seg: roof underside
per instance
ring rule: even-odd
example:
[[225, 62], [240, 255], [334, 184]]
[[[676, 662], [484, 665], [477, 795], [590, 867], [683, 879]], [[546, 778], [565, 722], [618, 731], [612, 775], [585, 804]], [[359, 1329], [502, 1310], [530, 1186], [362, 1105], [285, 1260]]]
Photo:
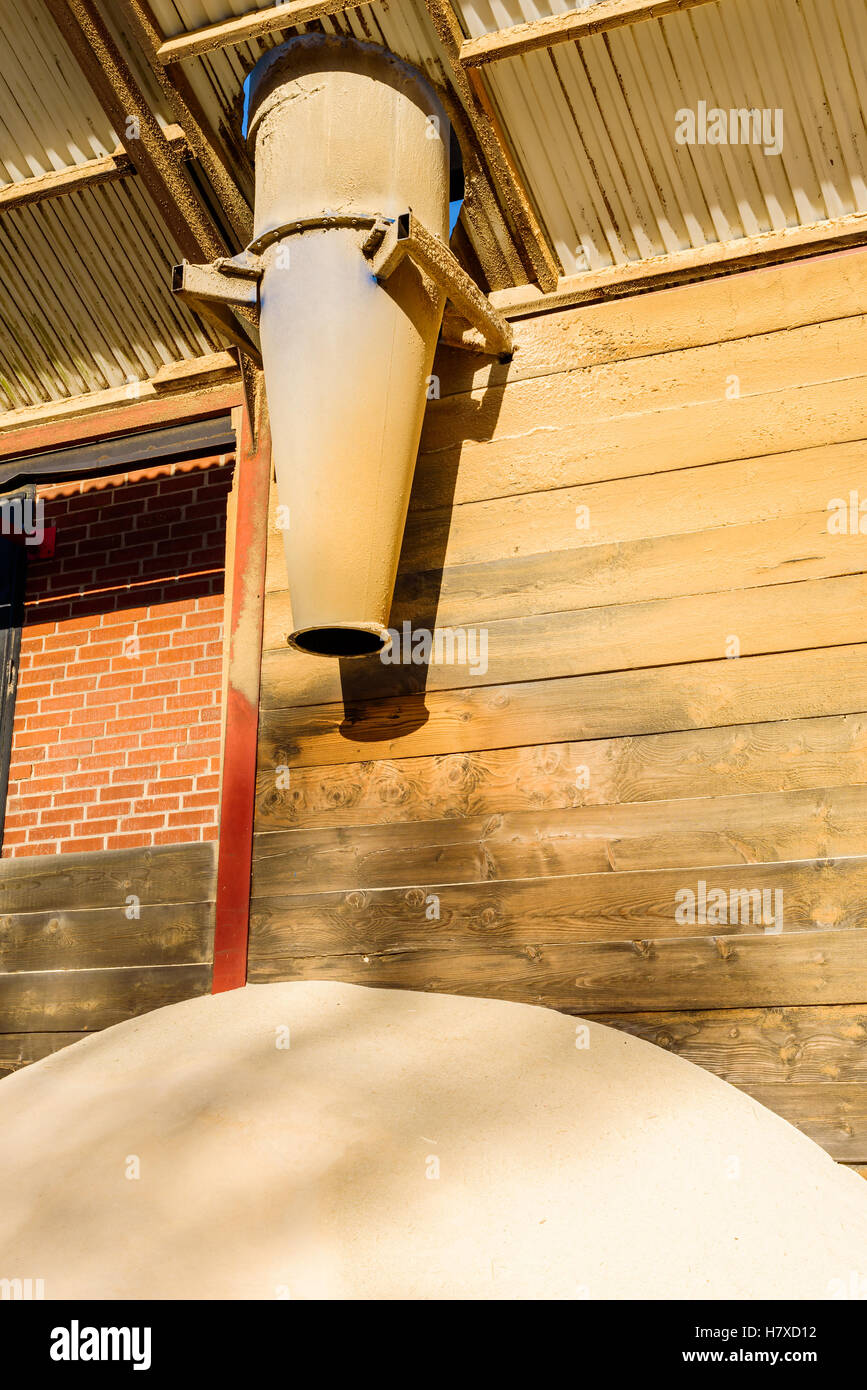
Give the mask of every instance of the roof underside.
[[[99, 81], [85, 74], [63, 21], [82, 25], [91, 11], [101, 17], [166, 148], [217, 243], [231, 252], [242, 248], [253, 177], [241, 134], [244, 78], [263, 52], [300, 29], [348, 33], [384, 45], [423, 69], [444, 94], [458, 128], [468, 168], [468, 195], [454, 247], [487, 291], [536, 293], [565, 286], [580, 299], [582, 284], [617, 294], [636, 267], [696, 264], [698, 275], [724, 268], [728, 252], [780, 233], [805, 251], [867, 238], [866, 131], [860, 95], [867, 89], [867, 30], [863, 0], [657, 0], [650, 17], [651, 0], [595, 0], [576, 9], [565, 0], [383, 0], [347, 8], [338, 0], [290, 0], [279, 8], [228, 0], [23, 0], [8, 13], [0, 44], [0, 411], [22, 410], [141, 382], [178, 363], [216, 353], [227, 340], [171, 298], [170, 266], [189, 251], [165, 207], [178, 205], [176, 184], [161, 190], [140, 162], [135, 133], [124, 127]], [[677, 111], [710, 107], [783, 110], [783, 149], [776, 156], [755, 145], [677, 144]], [[261, 32], [213, 27], [246, 15]]]
[[[487, 70], [492, 92], [546, 229], [567, 274], [867, 211], [864, 121], [857, 94], [867, 90], [863, 61], [865, 10], [862, 0], [724, 0], [692, 10], [503, 61]], [[769, 157], [759, 145], [677, 145], [672, 138], [679, 109], [696, 109], [702, 99], [709, 108], [783, 110], [783, 152]], [[472, 37], [492, 28], [493, 10], [508, 12], [512, 23], [542, 5], [467, 3], [461, 5]]]

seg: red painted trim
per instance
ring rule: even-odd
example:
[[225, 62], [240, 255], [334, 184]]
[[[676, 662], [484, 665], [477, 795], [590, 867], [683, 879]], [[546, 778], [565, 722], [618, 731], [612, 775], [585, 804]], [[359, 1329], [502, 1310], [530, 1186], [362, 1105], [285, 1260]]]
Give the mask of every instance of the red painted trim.
[[235, 525], [226, 722], [222, 777], [212, 993], [218, 993], [242, 986], [246, 983], [257, 753], [259, 689], [263, 623], [265, 570], [271, 462], [270, 437], [264, 405], [255, 447], [250, 436], [247, 414], [245, 410], [237, 451], [238, 478]]
[[0, 458], [10, 458], [34, 454], [106, 438], [223, 414], [241, 403], [242, 395], [240, 384], [235, 381], [196, 393], [173, 393], [163, 398], [151, 398], [112, 409], [71, 418], [67, 417], [28, 426], [8, 427], [0, 434]]

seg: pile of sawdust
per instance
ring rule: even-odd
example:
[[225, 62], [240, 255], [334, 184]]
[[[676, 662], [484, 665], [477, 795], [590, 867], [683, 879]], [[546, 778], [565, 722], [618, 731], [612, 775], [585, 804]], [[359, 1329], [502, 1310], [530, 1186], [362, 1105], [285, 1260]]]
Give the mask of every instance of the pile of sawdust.
[[783, 1121], [711, 1075], [640, 1040], [541, 1008], [495, 1001], [313, 982], [259, 986], [171, 1006], [96, 1035], [0, 1082], [0, 1278], [42, 1278], [47, 1298], [684, 1298], [829, 1298], [867, 1283], [867, 1186]]

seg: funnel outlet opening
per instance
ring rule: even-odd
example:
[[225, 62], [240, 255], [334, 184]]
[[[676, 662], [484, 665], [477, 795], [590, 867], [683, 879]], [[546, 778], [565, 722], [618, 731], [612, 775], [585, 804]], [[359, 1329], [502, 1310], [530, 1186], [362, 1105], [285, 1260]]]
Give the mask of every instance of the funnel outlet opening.
[[289, 638], [290, 644], [305, 653], [334, 658], [348, 658], [378, 655], [389, 645], [390, 638], [387, 630], [347, 626], [324, 626], [310, 628], [294, 634]]

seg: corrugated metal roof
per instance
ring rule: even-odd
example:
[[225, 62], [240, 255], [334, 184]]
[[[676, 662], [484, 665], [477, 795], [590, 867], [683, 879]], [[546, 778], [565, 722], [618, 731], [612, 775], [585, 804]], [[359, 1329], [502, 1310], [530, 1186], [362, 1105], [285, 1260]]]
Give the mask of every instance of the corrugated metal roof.
[[[210, 353], [223, 345], [170, 294], [170, 273], [178, 255], [151, 200], [137, 178], [133, 176], [15, 209], [5, 209], [0, 217], [0, 411], [30, 406], [148, 379], [164, 365]], [[121, 142], [41, 0], [5, 7], [0, 36], [0, 187], [78, 165], [113, 152]], [[153, 109], [165, 127], [172, 120], [152, 76], [131, 53], [131, 63]], [[117, 14], [111, 15], [112, 27], [122, 37]]]
[[[488, 65], [485, 76], [543, 222], [568, 275], [762, 232], [822, 221], [867, 209], [864, 175], [867, 134], [859, 93], [866, 91], [864, 7], [861, 0], [726, 0]], [[701, 100], [709, 107], [783, 109], [783, 154], [767, 155], [756, 145], [678, 144], [675, 140], [676, 112], [696, 108]], [[459, 11], [469, 37], [574, 8], [557, 0], [460, 0]]]
[[526, 23], [579, 9], [592, 9], [596, 0], [551, 0], [454, 0], [455, 11], [465, 28], [468, 37], [476, 37], [522, 23]]
[[[113, 152], [121, 143], [77, 63], [70, 55], [59, 32], [42, 0], [19, 0], [15, 5], [5, 4], [0, 36], [0, 186], [80, 164]], [[164, 127], [173, 121], [150, 71], [137, 61], [133, 50], [130, 62], [153, 110]], [[112, 27], [119, 33], [116, 15]]]
[[137, 179], [129, 178], [5, 212], [0, 219], [0, 405], [7, 410], [144, 380], [154, 375], [163, 365], [213, 352], [223, 345], [170, 295], [170, 270], [177, 256], [155, 208]]
[[[866, 90], [863, 0], [725, 0], [486, 66], [483, 72], [526, 186], [567, 275], [867, 210], [863, 173], [867, 136], [857, 89]], [[380, 0], [310, 26], [380, 42], [422, 68], [440, 85], [447, 81], [441, 48], [421, 0]], [[784, 148], [781, 157], [768, 156], [752, 145], [679, 145], [674, 140], [676, 111], [700, 102], [722, 107], [784, 109]], [[289, 29], [185, 63], [185, 67], [214, 123], [240, 148], [241, 82], [260, 55], [296, 30]], [[574, 9], [574, 0], [454, 0], [468, 38]], [[168, 36], [259, 8], [241, 0], [153, 0], [152, 8]]]

